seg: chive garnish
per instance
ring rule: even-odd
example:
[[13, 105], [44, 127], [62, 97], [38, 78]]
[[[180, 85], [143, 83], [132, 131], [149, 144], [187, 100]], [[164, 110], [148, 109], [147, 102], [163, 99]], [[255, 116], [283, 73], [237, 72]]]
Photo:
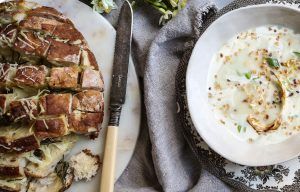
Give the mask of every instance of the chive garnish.
[[280, 66], [280, 65], [277, 59], [269, 57], [267, 58], [266, 59], [266, 60], [269, 66], [275, 68], [279, 68]]
[[295, 52], [297, 51], [293, 52], [296, 56], [300, 57], [300, 52]]
[[240, 132], [242, 128], [241, 124], [240, 126], [239, 124], [237, 127], [238, 132], [240, 133]]
[[249, 73], [245, 73], [245, 76], [247, 79], [251, 79], [251, 72], [247, 72]]

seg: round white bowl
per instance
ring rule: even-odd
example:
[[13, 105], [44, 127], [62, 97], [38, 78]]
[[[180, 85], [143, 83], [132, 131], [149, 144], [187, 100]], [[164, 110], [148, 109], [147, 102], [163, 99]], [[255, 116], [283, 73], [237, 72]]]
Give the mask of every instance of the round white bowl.
[[213, 22], [205, 31], [199, 39], [194, 49], [189, 62], [186, 78], [187, 88], [187, 95], [188, 105], [192, 120], [197, 130], [201, 136], [210, 147], [219, 154], [229, 160], [243, 165], [254, 166], [262, 166], [276, 164], [292, 159], [300, 154], [300, 134], [291, 137], [279, 143], [271, 144], [261, 144], [245, 142], [244, 140], [239, 139], [227, 129], [220, 129], [220, 123], [214, 117], [210, 108], [207, 95], [208, 91], [207, 83], [210, 64], [214, 55], [222, 46], [226, 42], [235, 35], [240, 32], [252, 28], [265, 25], [278, 25], [293, 29], [296, 33], [300, 33], [300, 11], [295, 8], [291, 8], [283, 5], [266, 5], [260, 5], [250, 6], [234, 10], [223, 15]]

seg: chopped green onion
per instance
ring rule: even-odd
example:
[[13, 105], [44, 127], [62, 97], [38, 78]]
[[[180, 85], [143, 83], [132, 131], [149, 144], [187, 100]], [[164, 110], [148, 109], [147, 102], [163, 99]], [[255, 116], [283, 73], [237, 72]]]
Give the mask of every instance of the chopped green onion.
[[241, 124], [240, 126], [239, 124], [237, 127], [238, 132], [240, 133], [240, 132], [242, 128]]
[[251, 72], [247, 72], [249, 73], [245, 73], [245, 76], [247, 79], [251, 79]]
[[266, 59], [266, 60], [269, 66], [275, 68], [279, 68], [280, 66], [280, 65], [277, 59], [273, 58], [269, 58], [271, 57], [267, 58]]
[[296, 56], [300, 57], [300, 52], [293, 52]]

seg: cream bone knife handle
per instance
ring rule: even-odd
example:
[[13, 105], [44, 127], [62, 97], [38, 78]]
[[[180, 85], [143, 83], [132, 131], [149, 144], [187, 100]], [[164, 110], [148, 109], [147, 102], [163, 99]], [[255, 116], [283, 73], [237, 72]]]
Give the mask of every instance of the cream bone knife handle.
[[113, 192], [114, 189], [115, 171], [116, 158], [117, 146], [118, 135], [119, 121], [121, 113], [121, 106], [111, 106], [111, 110], [109, 124], [107, 129], [105, 147], [102, 172], [101, 179], [101, 183], [100, 192]]

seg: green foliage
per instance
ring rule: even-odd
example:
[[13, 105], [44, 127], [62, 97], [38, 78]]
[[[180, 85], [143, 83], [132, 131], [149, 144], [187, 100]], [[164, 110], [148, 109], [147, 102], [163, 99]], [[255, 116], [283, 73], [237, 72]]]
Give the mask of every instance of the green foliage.
[[[178, 12], [186, 6], [187, 0], [128, 0], [131, 2], [133, 9], [137, 9], [141, 5], [146, 3], [150, 5], [155, 9], [161, 13], [161, 16], [159, 22], [160, 26], [165, 24], [175, 16], [176, 16]], [[112, 9], [113, 9], [117, 8], [113, 0], [92, 0], [92, 2], [94, 10], [100, 13], [110, 13]]]
[[101, 13], [105, 12], [106, 13], [110, 13], [112, 9], [115, 9], [116, 7], [116, 5], [114, 1], [112, 0], [92, 0], [92, 2], [91, 2], [93, 5], [93, 9], [98, 12]]

